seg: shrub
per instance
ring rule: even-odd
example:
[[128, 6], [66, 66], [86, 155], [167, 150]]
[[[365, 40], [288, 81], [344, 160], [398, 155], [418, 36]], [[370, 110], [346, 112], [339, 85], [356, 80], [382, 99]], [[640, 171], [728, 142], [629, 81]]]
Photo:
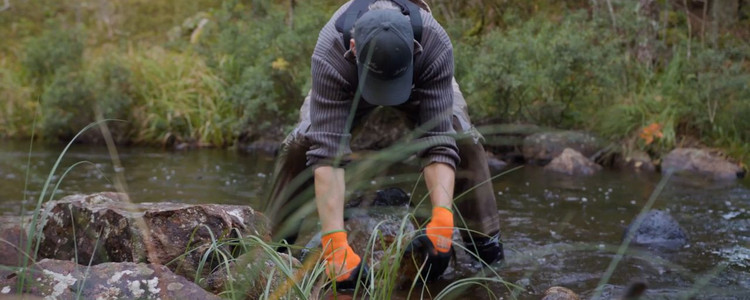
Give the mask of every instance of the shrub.
[[82, 30], [71, 30], [54, 25], [52, 29], [45, 30], [39, 37], [32, 38], [27, 44], [25, 48], [25, 57], [23, 60], [23, 65], [30, 76], [36, 81], [41, 83], [52, 77], [56, 71], [62, 68], [76, 69], [80, 67], [82, 62], [84, 47], [83, 41], [84, 39]]
[[[44, 137], [66, 141], [70, 140], [80, 130], [89, 124], [97, 120], [96, 111], [100, 112], [103, 119], [130, 120], [130, 108], [132, 104], [131, 91], [130, 72], [114, 57], [108, 56], [94, 61], [90, 66], [80, 71], [76, 71], [65, 68], [58, 70], [51, 83], [46, 87], [42, 97], [42, 124]], [[108, 124], [114, 139], [119, 142], [126, 141], [130, 134], [130, 125], [126, 123], [115, 122]], [[79, 139], [84, 142], [96, 143], [102, 141], [98, 130], [90, 130]]]
[[157, 144], [185, 142], [203, 145], [229, 145], [233, 140], [232, 125], [237, 122], [238, 116], [233, 110], [231, 103], [227, 101], [221, 79], [195, 55], [168, 51], [158, 47], [154, 47], [147, 50], [127, 53], [125, 57], [133, 77], [132, 84], [134, 103], [133, 108], [133, 121], [137, 134], [133, 140], [138, 143]]
[[536, 18], [506, 32], [495, 30], [482, 37], [471, 52], [476, 54], [474, 59], [466, 61], [466, 57], [461, 57], [470, 65], [459, 68], [463, 73], [463, 86], [473, 114], [480, 118], [505, 122], [525, 121], [551, 126], [568, 127], [584, 126], [594, 112], [618, 90], [620, 62], [619, 52], [612, 42], [599, 40], [593, 28], [587, 25], [583, 15], [577, 13], [557, 22], [541, 18]]
[[38, 106], [37, 102], [32, 99], [32, 88], [25, 85], [20, 77], [20, 72], [14, 68], [3, 63], [0, 63], [0, 98], [2, 102], [0, 102], [0, 137], [12, 137], [27, 136], [31, 135], [34, 116]]
[[227, 90], [227, 96], [235, 109], [242, 112], [243, 118], [237, 129], [242, 135], [265, 136], [278, 136], [297, 119], [298, 110], [309, 88], [310, 74], [310, 59], [319, 31], [327, 20], [328, 12], [317, 6], [326, 4], [306, 2], [299, 3], [293, 15], [293, 27], [286, 11], [282, 9], [248, 9], [236, 2], [225, 2], [223, 8], [216, 11], [213, 24], [208, 26], [197, 49], [222, 78]]

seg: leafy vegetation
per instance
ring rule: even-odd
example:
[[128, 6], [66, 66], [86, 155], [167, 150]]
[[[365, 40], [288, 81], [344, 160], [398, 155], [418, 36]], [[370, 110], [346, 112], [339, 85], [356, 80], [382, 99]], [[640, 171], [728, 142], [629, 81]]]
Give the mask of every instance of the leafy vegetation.
[[[101, 113], [103, 117], [129, 121], [115, 130], [116, 140], [122, 143], [156, 144], [189, 143], [197, 145], [230, 146], [240, 140], [279, 139], [296, 120], [298, 108], [310, 85], [309, 60], [318, 32], [339, 3], [335, 1], [261, 1], [257, 0], [195, 1], [188, 4], [172, 1], [117, 0], [104, 2], [38, 1], [11, 1], [11, 9], [0, 13], [0, 32], [6, 42], [0, 48], [0, 91], [4, 104], [0, 110], [0, 135], [7, 137], [29, 137], [34, 118], [45, 139], [66, 140]], [[658, 155], [678, 145], [693, 144], [723, 148], [739, 159], [748, 161], [750, 124], [744, 116], [750, 109], [750, 58], [748, 4], [745, 0], [729, 1], [732, 5], [711, 1], [580, 1], [501, 1], [479, 0], [463, 2], [429, 0], [433, 13], [451, 35], [456, 49], [456, 73], [477, 124], [526, 123], [593, 131], [628, 148], [640, 148]], [[643, 129], [660, 128], [651, 141], [640, 139]], [[82, 141], [99, 142], [93, 133]]]

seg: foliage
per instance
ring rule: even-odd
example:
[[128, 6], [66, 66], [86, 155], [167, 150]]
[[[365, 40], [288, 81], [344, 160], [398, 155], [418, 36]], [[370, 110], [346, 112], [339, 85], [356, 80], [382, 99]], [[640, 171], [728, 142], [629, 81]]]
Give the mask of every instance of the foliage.
[[318, 4], [308, 2], [300, 3], [296, 9], [300, 12], [291, 20], [283, 10], [268, 10], [262, 11], [249, 9], [234, 1], [227, 1], [220, 10], [215, 11], [215, 22], [208, 27], [197, 49], [205, 57], [209, 64], [221, 77], [226, 85], [227, 97], [236, 109], [243, 112], [243, 119], [239, 126], [248, 129], [244, 134], [261, 135], [269, 129], [272, 136], [280, 136], [284, 126], [296, 121], [297, 111], [309, 87], [310, 75], [310, 65], [309, 60], [319, 30], [326, 20], [327, 12], [321, 9]]
[[[97, 120], [97, 111], [101, 114], [101, 118], [129, 120], [129, 108], [132, 106], [130, 72], [115, 58], [97, 60], [83, 72], [75, 72], [63, 67], [58, 71], [42, 96], [42, 124], [44, 136], [64, 141], [69, 140], [80, 130], [89, 124]], [[124, 141], [128, 134], [128, 126], [124, 124], [110, 124], [110, 128], [116, 141]], [[85, 134], [81, 139], [88, 142], [97, 142], [102, 140], [99, 134], [92, 131]]]
[[621, 60], [613, 42], [599, 41], [595, 31], [584, 21], [585, 16], [577, 14], [558, 22], [552, 22], [539, 18], [507, 31], [492, 30], [468, 50], [472, 57], [461, 56], [463, 63], [470, 66], [458, 75], [462, 83], [473, 114], [480, 118], [488, 118], [495, 122], [531, 122], [545, 125], [568, 127], [583, 127], [588, 123], [587, 116], [618, 91], [618, 71], [621, 67]]
[[31, 135], [32, 128], [38, 105], [39, 104], [31, 100], [32, 89], [24, 84], [23, 80], [20, 75], [10, 63], [2, 62], [0, 65], [0, 98], [2, 102], [0, 105], [0, 137], [8, 137], [27, 136]]
[[143, 51], [132, 51], [126, 54], [124, 58], [128, 62], [133, 78], [134, 105], [131, 107], [133, 127], [137, 130], [133, 140], [140, 143], [179, 143], [183, 142], [208, 145], [226, 145], [231, 143], [231, 125], [235, 123], [237, 117], [231, 106], [225, 99], [221, 80], [195, 55], [178, 53], [156, 47]]
[[45, 31], [38, 37], [32, 38], [25, 47], [25, 56], [23, 64], [29, 75], [34, 79], [43, 81], [48, 78], [52, 77], [56, 71], [62, 68], [69, 68], [76, 69], [81, 67], [84, 48], [82, 32], [78, 30], [67, 30], [56, 25], [52, 24], [53, 28]]
[[[340, 1], [268, 1], [258, 0], [194, 1], [187, 4], [173, 1], [118, 0], [93, 3], [41, 0], [37, 2], [13, 1], [13, 14], [0, 13], [0, 34], [8, 39], [0, 47], [5, 59], [0, 66], [0, 91], [5, 99], [0, 135], [28, 137], [39, 98], [45, 107], [41, 126], [46, 136], [64, 139], [84, 125], [63, 120], [93, 120], [93, 114], [78, 104], [99, 105], [105, 117], [124, 118], [131, 124], [119, 129], [123, 141], [150, 144], [185, 142], [226, 147], [239, 139], [280, 138], [296, 120], [298, 109], [310, 85], [310, 56], [320, 29], [339, 5]], [[655, 15], [639, 5], [640, 1], [511, 1], [474, 0], [462, 2], [435, 0], [429, 2], [434, 14], [453, 38], [457, 77], [477, 123], [528, 122], [557, 127], [591, 130], [611, 139], [658, 154], [691, 138], [705, 145], [732, 148], [741, 157], [746, 157], [742, 141], [748, 139], [750, 125], [746, 119], [750, 67], [747, 6], [736, 12], [737, 21], [719, 26], [703, 20], [703, 7], [685, 6], [679, 1], [653, 1]], [[646, 144], [637, 137], [649, 124], [660, 124], [663, 135]]]

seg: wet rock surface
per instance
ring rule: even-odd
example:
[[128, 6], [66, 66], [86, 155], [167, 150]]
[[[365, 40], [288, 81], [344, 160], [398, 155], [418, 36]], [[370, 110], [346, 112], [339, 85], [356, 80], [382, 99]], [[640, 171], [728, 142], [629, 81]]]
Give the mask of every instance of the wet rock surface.
[[[348, 232], [349, 244], [358, 255], [366, 257], [372, 267], [372, 271], [377, 272], [383, 268], [391, 268], [396, 261], [380, 261], [387, 254], [395, 260], [397, 256], [393, 254], [402, 252], [412, 239], [417, 230], [410, 216], [411, 210], [409, 206], [410, 198], [404, 191], [398, 188], [389, 188], [372, 192], [360, 193], [347, 203], [345, 214], [345, 228]], [[308, 236], [305, 246], [307, 250], [302, 253], [303, 258], [320, 248], [320, 234], [315, 226], [315, 231], [309, 230], [300, 234], [302, 238]], [[395, 270], [400, 277], [397, 282], [403, 283], [408, 279], [413, 279], [417, 271], [414, 267], [403, 263], [400, 269]], [[401, 247], [397, 246], [400, 241]]]
[[[297, 270], [302, 267], [301, 263], [295, 258], [283, 253], [275, 253], [275, 250], [257, 247], [240, 256], [231, 262], [228, 267], [224, 267], [207, 277], [205, 283], [206, 289], [217, 295], [231, 289], [237, 294], [235, 299], [261, 299], [268, 286], [274, 298], [283, 297], [287, 299], [304, 299], [304, 295], [298, 295], [292, 287]], [[282, 270], [287, 270], [291, 273], [286, 273]]]
[[555, 286], [549, 288], [544, 292], [544, 296], [541, 300], [579, 300], [580, 298], [576, 293], [569, 289], [564, 287]]
[[0, 218], [0, 265], [9, 266], [22, 266], [27, 242], [27, 229], [30, 223], [30, 218], [26, 217], [4, 216]]
[[746, 172], [742, 167], [725, 159], [718, 155], [703, 149], [689, 148], [680, 148], [672, 151], [663, 158], [661, 168], [663, 174], [674, 173], [680, 175], [697, 176], [708, 177], [715, 180], [733, 180], [744, 177]]
[[601, 141], [596, 137], [587, 133], [575, 131], [558, 131], [554, 132], [537, 133], [529, 136], [524, 139], [523, 148], [523, 153], [524, 157], [527, 162], [539, 164], [543, 165], [560, 155], [566, 148], [570, 148], [579, 152], [586, 157], [590, 157], [597, 153], [603, 146]]
[[[403, 253], [417, 233], [417, 228], [411, 215], [413, 208], [410, 207], [410, 196], [398, 188], [389, 188], [373, 192], [361, 193], [347, 204], [347, 208], [345, 212], [345, 227], [348, 233], [349, 243], [353, 250], [361, 256], [365, 257], [372, 267], [371, 272], [389, 272], [396, 276], [395, 286], [407, 288], [416, 280], [418, 281], [419, 268], [425, 257], [420, 253]], [[469, 256], [461, 247], [455, 246], [455, 255], [448, 267], [439, 281], [447, 282], [475, 274], [482, 266]], [[302, 240], [308, 241], [304, 246], [307, 250], [301, 254], [303, 260], [312, 253], [316, 256], [320, 247], [320, 233], [309, 231], [301, 234]], [[453, 236], [453, 244], [458, 245], [464, 245], [459, 232], [455, 230]], [[383, 257], [388, 257], [392, 260], [385, 261]]]
[[656, 169], [651, 158], [648, 153], [639, 150], [635, 150], [628, 153], [618, 158], [616, 162], [616, 166], [621, 169], [630, 170], [638, 172], [654, 172]]
[[680, 248], [687, 244], [688, 240], [687, 236], [678, 222], [667, 212], [660, 210], [652, 210], [647, 212], [639, 226], [635, 228], [635, 224], [630, 224], [626, 232], [632, 233], [633, 236], [631, 241], [636, 244], [652, 248], [668, 250], [675, 250]]
[[176, 275], [166, 267], [161, 265], [124, 262], [120, 263], [106, 263], [88, 267], [77, 264], [71, 261], [67, 261], [44, 259], [28, 269], [28, 277], [24, 278], [24, 291], [18, 291], [18, 282], [23, 277], [19, 272], [0, 278], [0, 287], [5, 295], [12, 295], [21, 293], [52, 299], [118, 299], [221, 299], [204, 290], [192, 282], [181, 276]]
[[555, 158], [543, 168], [547, 171], [549, 171], [571, 175], [592, 175], [602, 170], [602, 167], [585, 157], [580, 153], [567, 147], [559, 156]]
[[[267, 241], [270, 240], [268, 222], [265, 216], [246, 206], [224, 205], [193, 205], [173, 203], [151, 203], [131, 204], [125, 201], [125, 195], [116, 193], [101, 193], [89, 195], [75, 195], [66, 197], [61, 200], [47, 203], [45, 209], [48, 213], [46, 220], [41, 222], [43, 237], [37, 257], [65, 260], [78, 259], [79, 262], [97, 264], [108, 262], [145, 262], [165, 264], [176, 273], [191, 279], [195, 276], [197, 269], [212, 241], [251, 235], [257, 236]], [[202, 270], [205, 274], [219, 262], [209, 258]], [[230, 254], [235, 250], [224, 244], [220, 249]]]
[[491, 175], [496, 175], [500, 173], [506, 169], [508, 165], [506, 162], [499, 159], [493, 155], [489, 154], [488, 155], [487, 159], [489, 170]]
[[265, 140], [257, 140], [259, 141], [254, 141], [248, 144], [246, 143], [240, 145], [239, 148], [240, 151], [251, 154], [262, 154], [268, 156], [276, 156], [281, 148], [281, 141]]

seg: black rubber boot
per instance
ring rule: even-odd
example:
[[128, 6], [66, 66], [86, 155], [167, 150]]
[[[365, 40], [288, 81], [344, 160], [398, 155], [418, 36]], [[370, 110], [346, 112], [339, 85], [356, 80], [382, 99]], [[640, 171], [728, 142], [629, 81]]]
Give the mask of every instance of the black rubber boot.
[[469, 238], [464, 238], [464, 244], [472, 259], [484, 264], [490, 265], [496, 262], [504, 259], [504, 252], [503, 245], [500, 241], [500, 236], [499, 232], [488, 237], [484, 236], [476, 236]]

